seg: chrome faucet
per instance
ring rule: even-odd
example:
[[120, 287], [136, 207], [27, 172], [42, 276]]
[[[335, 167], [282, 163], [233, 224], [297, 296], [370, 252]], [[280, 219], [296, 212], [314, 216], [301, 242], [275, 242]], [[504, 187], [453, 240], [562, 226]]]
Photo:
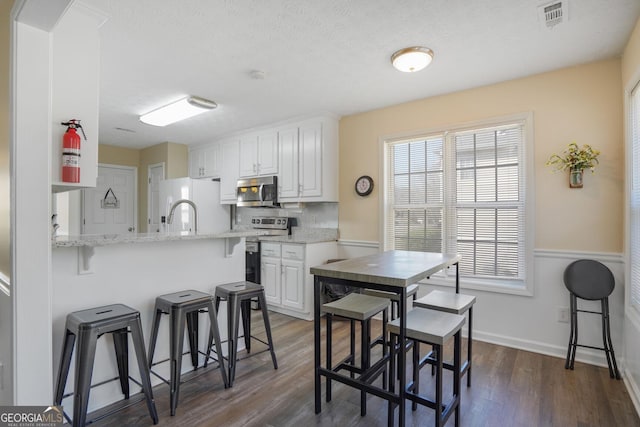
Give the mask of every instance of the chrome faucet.
[[170, 208], [169, 214], [167, 220], [167, 224], [172, 224], [175, 209], [179, 205], [184, 203], [189, 205], [193, 208], [194, 212], [194, 231], [197, 235], [198, 223], [198, 219], [197, 208], [194, 202], [190, 200], [186, 199], [180, 199], [173, 203]]

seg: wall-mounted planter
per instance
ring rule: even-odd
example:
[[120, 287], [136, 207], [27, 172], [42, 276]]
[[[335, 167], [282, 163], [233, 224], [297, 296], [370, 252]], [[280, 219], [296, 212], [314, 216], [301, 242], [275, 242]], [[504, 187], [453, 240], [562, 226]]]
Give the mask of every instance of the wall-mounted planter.
[[570, 188], [582, 188], [583, 186], [583, 180], [584, 170], [570, 170], [570, 174], [569, 178]]

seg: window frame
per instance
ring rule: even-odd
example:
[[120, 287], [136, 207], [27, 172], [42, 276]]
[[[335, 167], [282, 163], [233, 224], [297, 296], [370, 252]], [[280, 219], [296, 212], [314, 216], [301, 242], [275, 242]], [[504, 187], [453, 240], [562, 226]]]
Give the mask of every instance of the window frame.
[[625, 191], [625, 240], [624, 244], [625, 248], [625, 276], [628, 281], [625, 287], [625, 312], [635, 324], [640, 325], [640, 304], [634, 304], [633, 300], [632, 265], [633, 260], [631, 251], [632, 235], [632, 203], [633, 181], [635, 173], [640, 174], [640, 167], [634, 174], [633, 150], [634, 140], [633, 142], [634, 125], [632, 116], [633, 110], [632, 102], [635, 91], [640, 98], [640, 71], [635, 77], [625, 90], [625, 112], [624, 116], [625, 124], [625, 158], [626, 162], [625, 175], [626, 180]]
[[[532, 112], [526, 112], [494, 117], [447, 126], [419, 130], [412, 132], [400, 133], [383, 136], [379, 138], [380, 162], [380, 175], [383, 179], [380, 200], [380, 226], [381, 246], [382, 250], [388, 250], [393, 248], [393, 243], [387, 240], [387, 223], [392, 212], [388, 188], [391, 177], [391, 168], [388, 164], [389, 152], [392, 143], [404, 141], [427, 139], [436, 135], [444, 135], [445, 150], [451, 149], [446, 142], [451, 133], [458, 133], [518, 123], [523, 126], [523, 134], [524, 146], [522, 152], [522, 161], [523, 175], [525, 180], [524, 189], [525, 204], [524, 211], [525, 216], [524, 225], [524, 271], [523, 279], [462, 278], [459, 284], [462, 288], [517, 295], [528, 296], [534, 296], [534, 248], [535, 236], [534, 231], [535, 215], [534, 146], [534, 125]], [[428, 279], [424, 279], [421, 283], [450, 287], [455, 287], [455, 280], [454, 275], [438, 274]]]

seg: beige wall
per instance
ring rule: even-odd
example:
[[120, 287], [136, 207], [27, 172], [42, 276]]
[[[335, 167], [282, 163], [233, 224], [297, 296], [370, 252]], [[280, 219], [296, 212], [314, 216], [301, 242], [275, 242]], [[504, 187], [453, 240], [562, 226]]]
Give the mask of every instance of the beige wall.
[[[339, 223], [342, 240], [379, 241], [379, 199], [381, 186], [379, 137], [431, 129], [524, 112], [534, 112], [535, 223], [535, 248], [614, 252], [622, 252], [623, 154], [621, 75], [620, 61], [616, 59], [574, 67], [498, 84], [421, 100], [342, 118], [340, 125], [340, 202]], [[551, 172], [544, 162], [552, 153], [561, 152], [571, 140], [581, 144], [590, 144], [601, 151], [600, 164], [594, 175], [586, 174], [584, 189], [568, 189], [568, 174]], [[353, 189], [356, 178], [363, 174], [371, 175], [377, 183], [374, 192], [367, 198], [358, 197]]]
[[122, 147], [103, 144], [99, 144], [98, 159], [99, 163], [134, 167], [138, 167], [140, 160], [140, 150]]
[[188, 148], [186, 145], [173, 143], [167, 143], [167, 158], [170, 159], [167, 163], [166, 168], [166, 179], [185, 177], [188, 176]]
[[637, 72], [640, 72], [640, 20], [638, 20], [625, 49], [623, 53], [622, 62], [622, 82], [625, 87], [631, 84], [635, 84], [640, 77]]
[[9, 97], [10, 49], [10, 13], [14, 1], [2, 1], [0, 5], [0, 19], [3, 23], [0, 27], [0, 271], [9, 277], [11, 271], [10, 252], [10, 170], [9, 119], [10, 115], [9, 106]]
[[138, 229], [142, 232], [146, 232], [147, 228], [148, 206], [147, 207], [148, 175], [148, 167], [153, 164], [161, 163], [165, 162], [165, 179], [176, 178], [188, 176], [188, 148], [186, 145], [167, 142], [140, 150], [140, 160], [138, 172]]

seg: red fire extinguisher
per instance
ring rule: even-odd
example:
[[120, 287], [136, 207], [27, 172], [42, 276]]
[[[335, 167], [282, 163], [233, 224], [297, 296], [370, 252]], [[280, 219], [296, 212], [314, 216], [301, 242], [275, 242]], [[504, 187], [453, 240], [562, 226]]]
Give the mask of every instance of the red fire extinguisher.
[[75, 119], [72, 119], [67, 122], [62, 122], [61, 124], [68, 127], [63, 137], [62, 154], [62, 181], [70, 183], [80, 183], [80, 147], [81, 141], [80, 137], [77, 133], [76, 129], [80, 128], [86, 142], [86, 136], [79, 120]]

